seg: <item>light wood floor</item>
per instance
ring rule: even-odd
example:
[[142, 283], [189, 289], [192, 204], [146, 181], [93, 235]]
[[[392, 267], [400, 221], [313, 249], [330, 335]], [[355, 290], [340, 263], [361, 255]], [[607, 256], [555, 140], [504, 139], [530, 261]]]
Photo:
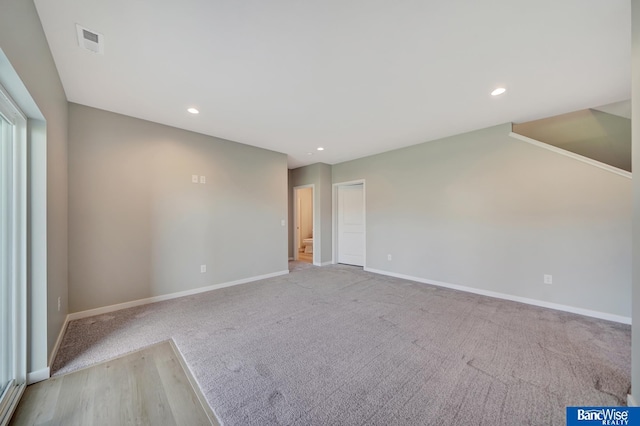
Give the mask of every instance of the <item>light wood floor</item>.
[[206, 402], [174, 344], [169, 340], [113, 360], [44, 381], [28, 387], [11, 421], [11, 425], [204, 425], [218, 425], [216, 418]]
[[313, 263], [313, 254], [311, 253], [307, 253], [301, 252], [299, 253], [298, 254], [298, 260], [303, 262], [312, 263]]

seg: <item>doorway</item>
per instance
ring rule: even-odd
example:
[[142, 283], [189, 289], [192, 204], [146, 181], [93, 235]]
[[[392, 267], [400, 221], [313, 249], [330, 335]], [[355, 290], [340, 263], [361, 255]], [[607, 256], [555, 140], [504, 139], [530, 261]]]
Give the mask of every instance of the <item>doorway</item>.
[[366, 230], [365, 197], [365, 184], [364, 180], [333, 184], [334, 213], [333, 217], [334, 231], [333, 263], [339, 263], [365, 267]]
[[305, 185], [294, 188], [294, 260], [310, 263], [314, 263], [316, 242], [314, 238], [314, 185]]

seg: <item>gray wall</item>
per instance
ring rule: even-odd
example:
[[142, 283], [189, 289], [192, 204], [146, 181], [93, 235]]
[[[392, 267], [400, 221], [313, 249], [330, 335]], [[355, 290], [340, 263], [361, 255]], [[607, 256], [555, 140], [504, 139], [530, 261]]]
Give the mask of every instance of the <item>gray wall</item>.
[[[632, 327], [632, 394], [636, 403], [640, 402], [640, 183], [639, 179], [634, 179], [633, 192], [633, 289], [632, 293], [634, 325]], [[632, 0], [632, 143], [633, 165], [637, 171], [640, 166], [640, 0]]]
[[[366, 178], [366, 267], [401, 274], [629, 317], [631, 312], [631, 180], [509, 137], [510, 125], [506, 124], [332, 166], [333, 183]], [[543, 274], [553, 274], [553, 285], [543, 285]], [[393, 261], [387, 261], [387, 254], [393, 254]]]
[[[44, 197], [39, 198], [42, 208], [30, 213], [37, 218], [46, 215], [38, 229], [47, 234], [39, 237], [42, 245], [46, 239], [46, 254], [41, 247], [32, 247], [31, 255], [35, 256], [37, 272], [47, 276], [40, 279], [38, 275], [31, 275], [30, 290], [29, 352], [28, 369], [33, 372], [47, 367], [47, 359], [55, 344], [67, 313], [67, 283], [68, 279], [67, 242], [67, 101], [33, 2], [24, 0], [3, 0], [0, 15], [0, 47], [10, 62], [46, 120], [46, 138], [43, 133], [45, 127], [39, 117], [30, 116], [33, 120], [29, 120], [31, 142], [37, 140], [37, 151], [30, 164], [39, 166], [35, 173], [46, 173], [46, 183], [38, 181], [35, 190], [46, 190], [46, 205]], [[61, 311], [56, 310], [58, 296], [62, 301]], [[33, 181], [29, 190], [34, 191]], [[46, 263], [41, 265], [40, 258]], [[31, 257], [32, 266], [35, 257]]]
[[[287, 218], [287, 160], [286, 155], [70, 103], [69, 182], [69, 257], [70, 276], [69, 291], [70, 311], [74, 312], [268, 274], [287, 270], [287, 226], [280, 223]], [[193, 174], [206, 176], [206, 184], [195, 184], [190, 181]], [[200, 264], [207, 264], [207, 273], [200, 273]]]
[[294, 224], [293, 215], [293, 184], [292, 171], [290, 168], [287, 175], [288, 177], [287, 193], [288, 195], [288, 222], [289, 226], [288, 233], [288, 255], [289, 259], [293, 259], [293, 252], [295, 243], [294, 238], [294, 233], [293, 228]]
[[321, 263], [326, 264], [332, 262], [332, 253], [333, 249], [332, 244], [332, 174], [332, 167], [326, 164], [320, 164], [319, 173], [320, 189], [319, 187], [320, 205], [320, 216], [322, 237], [321, 258]]
[[[331, 263], [332, 253], [332, 202], [331, 194], [332, 190], [331, 175], [331, 166], [323, 163], [317, 163], [311, 165], [294, 169], [289, 171], [289, 200], [290, 217], [292, 217], [293, 201], [293, 187], [312, 184], [315, 185], [314, 200], [314, 263]], [[291, 221], [289, 232], [291, 236], [289, 240], [289, 255], [293, 257], [293, 221]]]

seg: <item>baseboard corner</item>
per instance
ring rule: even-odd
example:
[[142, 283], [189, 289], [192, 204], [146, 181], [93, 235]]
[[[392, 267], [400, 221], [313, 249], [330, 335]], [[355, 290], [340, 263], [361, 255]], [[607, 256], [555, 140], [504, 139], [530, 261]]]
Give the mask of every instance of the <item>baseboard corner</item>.
[[631, 395], [633, 394], [627, 394], [627, 406], [632, 407], [637, 407], [638, 405], [633, 396]]
[[52, 367], [60, 347], [63, 338], [70, 320], [70, 316], [66, 314], [65, 320], [62, 326], [56, 341], [49, 357], [48, 362], [49, 368]]
[[36, 383], [49, 379], [50, 375], [50, 369], [51, 368], [47, 367], [46, 368], [32, 372], [27, 373], [27, 385], [35, 384]]

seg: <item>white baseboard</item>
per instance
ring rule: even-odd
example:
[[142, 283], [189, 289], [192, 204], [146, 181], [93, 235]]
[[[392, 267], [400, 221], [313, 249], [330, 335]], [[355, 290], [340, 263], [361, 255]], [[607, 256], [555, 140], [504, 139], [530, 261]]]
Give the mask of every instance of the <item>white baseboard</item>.
[[631, 318], [597, 311], [533, 299], [497, 292], [436, 281], [392, 272], [365, 267], [364, 270], [369, 272], [418, 282], [461, 291], [527, 304], [551, 309], [573, 313], [625, 324], [631, 324]]
[[55, 362], [55, 358], [60, 347], [62, 340], [67, 328], [67, 326], [70, 320], [69, 315], [67, 315], [59, 333], [58, 337], [51, 353], [49, 357], [48, 364], [50, 369], [53, 365], [54, 360]]
[[632, 407], [637, 407], [638, 405], [634, 398], [631, 394], [627, 394], [627, 406]]
[[251, 277], [229, 282], [173, 293], [131, 301], [73, 313], [68, 315], [67, 320], [70, 321], [80, 319], [112, 312], [128, 308], [177, 298], [201, 293], [223, 288], [247, 283], [288, 274], [289, 270], [287, 270]]
[[49, 379], [50, 375], [50, 368], [49, 367], [36, 371], [27, 373], [27, 385], [29, 385], [43, 381]]
[[326, 261], [328, 262], [323, 262], [319, 265], [322, 266], [327, 266], [332, 264], [332, 261]]

